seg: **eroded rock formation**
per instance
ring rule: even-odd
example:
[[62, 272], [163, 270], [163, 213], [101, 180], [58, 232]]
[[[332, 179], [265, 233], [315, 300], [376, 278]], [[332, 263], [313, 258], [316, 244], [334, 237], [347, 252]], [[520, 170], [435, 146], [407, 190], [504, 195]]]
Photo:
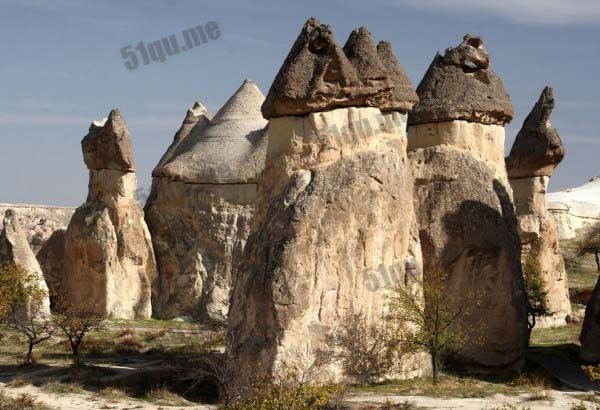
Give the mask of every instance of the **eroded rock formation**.
[[[39, 205], [19, 204], [0, 204], [0, 215], [4, 215], [7, 209], [11, 209], [15, 210], [19, 224], [22, 228], [32, 249], [36, 255], [41, 248], [55, 231], [66, 228], [76, 208]], [[1, 219], [0, 221], [0, 231], [3, 226]]]
[[263, 169], [266, 153], [265, 122], [259, 110], [265, 98], [254, 81], [246, 80], [213, 119], [199, 102], [189, 111], [173, 143], [155, 170], [152, 191], [146, 206], [146, 215], [152, 236], [160, 274], [154, 288], [154, 312], [159, 317], [191, 316], [202, 321], [225, 323], [227, 316], [235, 261], [239, 260], [247, 237], [257, 197], [257, 179]]
[[596, 285], [590, 301], [586, 309], [585, 316], [582, 327], [582, 331], [580, 336], [581, 348], [581, 356], [583, 360], [593, 363], [600, 363], [600, 279]]
[[549, 181], [555, 170], [564, 157], [565, 151], [558, 132], [550, 123], [550, 117], [555, 105], [552, 88], [546, 87], [517, 136], [509, 156], [506, 160], [508, 174], [513, 191], [516, 211], [518, 217], [524, 266], [539, 267], [548, 295], [548, 307], [553, 316], [539, 318], [536, 325], [542, 327], [565, 325], [567, 316], [571, 313], [568, 284], [564, 262], [560, 249], [556, 227], [553, 219], [547, 209], [546, 193]]
[[[229, 353], [232, 364], [229, 369], [234, 384], [244, 383], [254, 375], [277, 372], [287, 366], [311, 367], [326, 344], [327, 334], [341, 326], [349, 313], [363, 313], [370, 324], [378, 324], [386, 308], [385, 297], [391, 276], [408, 286], [421, 278], [421, 255], [414, 215], [412, 196], [413, 181], [406, 154], [405, 124], [408, 110], [415, 100], [413, 92], [407, 92], [408, 80], [397, 74], [403, 72], [388, 43], [380, 45], [379, 53], [368, 31], [362, 27], [352, 33], [343, 51], [337, 46], [330, 28], [312, 19], [307, 22], [274, 81], [262, 111], [269, 120], [267, 160], [260, 184], [260, 198], [252, 231], [245, 248], [233, 294], [228, 329]], [[408, 377], [426, 372], [428, 361], [420, 357], [412, 357], [403, 362], [399, 376]], [[318, 366], [318, 377], [347, 379], [338, 361]], [[369, 83], [356, 82], [357, 77]], [[382, 92], [381, 84], [389, 90]]]
[[[520, 259], [520, 245], [518, 227], [504, 161], [504, 124], [513, 117], [513, 109], [501, 79], [491, 70], [489, 57], [480, 38], [467, 35], [458, 47], [447, 49], [444, 55], [437, 55], [417, 89], [420, 101], [409, 115], [408, 148], [415, 179], [415, 200], [424, 259], [424, 277], [439, 270], [448, 275], [447, 291], [455, 296], [456, 305], [471, 305], [473, 312], [464, 325], [471, 333], [471, 342], [457, 351], [456, 359], [464, 365], [482, 370], [493, 368], [518, 368], [522, 366], [528, 339], [526, 301]], [[467, 299], [474, 296], [480, 301], [479, 306]]]
[[115, 108], [106, 120], [94, 122], [82, 142], [84, 160], [89, 170], [89, 191], [86, 203], [77, 209], [64, 236], [64, 243], [56, 246], [57, 252], [64, 246], [64, 276], [60, 282], [60, 295], [74, 303], [92, 303], [98, 312], [110, 318], [127, 319], [142, 319], [151, 317], [151, 288], [156, 276], [156, 265], [150, 237], [144, 218], [143, 210], [136, 198], [137, 181], [131, 150], [130, 136], [119, 110]]
[[[2, 230], [0, 234], [0, 265], [9, 264], [14, 264], [20, 266], [35, 278], [40, 288], [47, 292], [48, 290], [41, 268], [35, 257], [34, 253], [30, 247], [25, 234], [19, 223], [19, 218], [14, 210], [8, 208], [5, 212]], [[50, 315], [50, 307], [49, 298], [47, 294], [35, 310], [28, 308], [26, 310], [27, 315], [35, 316], [37, 314]]]

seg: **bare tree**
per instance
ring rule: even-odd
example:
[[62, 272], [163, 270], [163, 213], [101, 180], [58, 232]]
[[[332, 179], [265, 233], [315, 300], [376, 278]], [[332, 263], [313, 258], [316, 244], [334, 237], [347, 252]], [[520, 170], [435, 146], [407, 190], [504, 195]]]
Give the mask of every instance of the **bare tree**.
[[78, 367], [81, 365], [80, 350], [81, 345], [84, 339], [90, 332], [99, 330], [103, 327], [104, 321], [103, 315], [99, 314], [95, 306], [89, 303], [72, 303], [62, 298], [58, 298], [56, 305], [56, 314], [54, 317], [54, 325], [64, 333], [68, 340], [72, 351], [72, 358], [74, 367]]
[[593, 254], [595, 257], [597, 269], [598, 273], [600, 273], [600, 222], [591, 228], [586, 234], [584, 238], [579, 245], [579, 255], [582, 256], [586, 254]]
[[50, 317], [44, 308], [44, 302], [47, 297], [47, 293], [39, 283], [39, 278], [34, 274], [27, 271], [21, 266], [14, 264], [8, 264], [0, 267], [0, 322], [24, 336], [28, 342], [28, 349], [24, 359], [25, 364], [33, 363], [33, 350], [35, 346], [51, 338], [55, 328]]

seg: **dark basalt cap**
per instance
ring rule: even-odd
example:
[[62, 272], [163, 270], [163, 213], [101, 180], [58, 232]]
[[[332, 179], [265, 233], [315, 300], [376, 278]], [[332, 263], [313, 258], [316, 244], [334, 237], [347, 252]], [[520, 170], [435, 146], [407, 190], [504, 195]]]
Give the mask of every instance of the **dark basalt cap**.
[[558, 131], [550, 124], [550, 118], [555, 106], [555, 101], [552, 87], [546, 87], [529, 115], [524, 122], [522, 127], [515, 140], [509, 156], [506, 160], [508, 174], [509, 178], [525, 178], [539, 176], [551, 176], [558, 165], [564, 158], [565, 150]]
[[455, 48], [448, 48], [443, 56], [437, 54], [416, 90], [420, 101], [413, 109], [409, 116], [409, 125], [457, 120], [464, 120], [488, 124], [496, 124], [503, 125], [511, 121], [514, 115], [514, 110], [508, 94], [501, 79], [491, 69], [489, 56], [483, 45], [481, 38], [467, 34], [460, 45]]
[[99, 121], [95, 121], [90, 125], [89, 132], [82, 141], [82, 146], [84, 161], [89, 170], [100, 170], [104, 169], [117, 170], [128, 172], [134, 172], [135, 168], [133, 160], [130, 135], [128, 131], [119, 109], [115, 108], [110, 112], [109, 117], [105, 120]]
[[266, 119], [291, 115], [304, 115], [314, 112], [328, 110], [341, 107], [362, 107], [367, 106], [404, 111], [408, 111], [412, 105], [412, 100], [396, 101], [395, 97], [403, 94], [394, 92], [397, 80], [396, 72], [388, 72], [389, 61], [380, 60], [378, 50], [368, 30], [364, 27], [353, 31], [342, 50], [336, 42], [330, 27], [322, 24], [316, 19], [310, 18], [306, 23], [274, 80], [261, 111]]
[[380, 41], [377, 47], [377, 50], [379, 59], [387, 71], [393, 86], [391, 99], [387, 102], [388, 104], [380, 108], [384, 109], [388, 109], [392, 110], [397, 109], [401, 111], [410, 111], [413, 106], [418, 103], [419, 99], [408, 76], [393, 52], [391, 43], [386, 41]]

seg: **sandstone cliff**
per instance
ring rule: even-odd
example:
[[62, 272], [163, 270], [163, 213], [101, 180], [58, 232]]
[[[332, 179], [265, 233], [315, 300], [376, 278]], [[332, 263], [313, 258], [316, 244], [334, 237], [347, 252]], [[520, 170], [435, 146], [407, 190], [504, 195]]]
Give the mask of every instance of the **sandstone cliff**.
[[[35, 277], [41, 289], [48, 292], [42, 271], [28, 242], [26, 236], [19, 223], [19, 219], [14, 209], [8, 209], [5, 213], [2, 230], [0, 234], [0, 265], [9, 264], [14, 264], [20, 266]], [[45, 315], [50, 315], [50, 306], [48, 294], [34, 310], [30, 309], [31, 305], [26, 308], [26, 313], [28, 316]]]
[[508, 174], [514, 195], [516, 212], [518, 217], [523, 259], [527, 265], [539, 266], [548, 296], [548, 307], [553, 316], [538, 319], [536, 326], [545, 327], [565, 325], [567, 316], [571, 314], [568, 283], [564, 262], [560, 250], [556, 226], [547, 209], [546, 194], [548, 183], [555, 169], [562, 160], [565, 153], [559, 134], [550, 124], [550, 117], [555, 105], [552, 88], [546, 87], [532, 111], [526, 119], [515, 141], [509, 156], [506, 160]]
[[265, 121], [261, 116], [260, 109], [264, 96], [253, 81], [247, 80], [212, 119], [204, 107], [198, 103], [189, 111], [171, 146], [155, 170], [151, 194], [146, 205], [146, 216], [151, 233], [159, 269], [159, 276], [154, 288], [154, 310], [156, 317], [167, 318], [187, 315], [208, 323], [213, 322], [224, 323], [227, 319], [235, 262], [239, 260], [247, 238], [257, 196], [257, 179], [263, 168], [266, 154]]
[[[407, 78], [400, 76], [401, 68], [387, 43], [376, 47], [369, 32], [363, 28], [353, 31], [343, 50], [338, 46], [329, 27], [312, 19], [307, 22], [274, 81], [262, 110], [269, 121], [266, 166], [260, 181], [260, 199], [251, 233], [245, 248], [233, 293], [228, 329], [228, 353], [231, 359], [229, 374], [234, 384], [242, 384], [254, 375], [278, 372], [288, 366], [307, 368], [315, 364], [319, 352], [327, 347], [327, 334], [341, 326], [349, 313], [362, 313], [370, 324], [379, 324], [386, 307], [385, 296], [392, 281], [412, 285], [421, 278], [421, 258], [412, 200], [412, 177], [406, 154], [406, 112], [416, 99]], [[426, 371], [428, 363], [423, 357], [410, 357], [400, 364], [399, 377], [419, 375]], [[317, 377], [348, 380], [340, 362], [335, 361], [317, 366]]]
[[474, 303], [464, 299], [476, 294], [480, 304], [472, 306], [474, 311], [464, 326], [478, 343], [470, 343], [457, 351], [456, 359], [464, 365], [482, 370], [502, 368], [514, 369], [522, 367], [528, 339], [526, 301], [520, 259], [520, 246], [518, 227], [504, 161], [505, 123], [513, 117], [512, 105], [500, 78], [491, 70], [489, 57], [480, 38], [467, 35], [458, 47], [447, 49], [444, 55], [437, 55], [417, 89], [420, 101], [409, 115], [408, 147], [415, 177], [415, 204], [424, 259], [424, 277], [440, 270], [448, 275], [447, 291], [454, 295], [458, 305]]
[[[74, 303], [92, 303], [99, 312], [109, 318], [124, 319], [142, 319], [151, 317], [151, 286], [156, 277], [156, 265], [150, 237], [144, 218], [143, 210], [136, 198], [137, 181], [132, 157], [130, 136], [119, 110], [115, 108], [106, 120], [93, 123], [82, 143], [84, 157], [90, 176], [88, 197], [86, 203], [77, 209], [62, 239], [59, 235], [53, 245], [55, 253], [64, 250], [64, 260], [62, 265], [57, 261], [53, 269], [64, 268], [62, 280], [53, 285], [60, 289], [59, 294]], [[56, 277], [58, 273], [52, 273], [50, 277]]]

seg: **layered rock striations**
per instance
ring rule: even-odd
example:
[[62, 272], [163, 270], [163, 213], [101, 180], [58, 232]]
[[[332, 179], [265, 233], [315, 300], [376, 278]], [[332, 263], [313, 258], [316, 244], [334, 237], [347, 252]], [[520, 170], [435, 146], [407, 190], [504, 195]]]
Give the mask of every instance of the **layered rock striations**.
[[537, 326], [542, 327], [565, 325], [567, 316], [571, 313], [568, 284], [564, 262], [560, 249], [556, 226], [547, 208], [546, 194], [549, 181], [555, 170], [564, 157], [565, 150], [557, 130], [549, 122], [555, 103], [552, 88], [546, 87], [532, 111], [526, 119], [506, 160], [508, 174], [514, 195], [515, 208], [519, 222], [523, 261], [529, 269], [539, 269], [547, 291], [548, 307], [552, 315], [538, 319]]
[[[385, 296], [392, 281], [414, 286], [421, 278], [421, 254], [414, 215], [411, 171], [406, 155], [405, 124], [408, 110], [416, 99], [405, 76], [389, 45], [384, 43], [377, 49], [367, 29], [354, 30], [342, 51], [335, 42], [330, 28], [312, 19], [307, 22], [274, 81], [262, 110], [269, 122], [266, 166], [260, 181], [260, 199], [251, 233], [240, 261], [239, 275], [234, 287], [228, 327], [229, 375], [235, 384], [242, 384], [254, 375], [276, 373], [290, 366], [305, 369], [317, 364], [317, 377], [349, 380], [339, 361], [323, 363], [316, 359], [327, 347], [327, 335], [341, 327], [349, 314], [363, 314], [369, 324], [379, 324], [386, 309]], [[426, 372], [428, 362], [417, 356], [402, 361], [399, 376], [408, 377]], [[390, 89], [383, 93], [383, 84]]]
[[456, 306], [470, 306], [473, 314], [461, 325], [469, 330], [470, 342], [456, 352], [455, 358], [463, 365], [481, 370], [520, 368], [523, 364], [528, 338], [526, 301], [520, 259], [520, 245], [518, 227], [504, 161], [504, 124], [513, 117], [513, 108], [501, 80], [491, 69], [489, 56], [480, 38], [467, 35], [459, 46], [437, 55], [417, 89], [420, 101], [409, 115], [408, 148], [415, 179], [415, 199], [420, 239], [424, 257], [424, 274], [426, 283], [429, 275], [442, 271], [447, 275], [446, 291], [454, 295]]
[[52, 252], [59, 252], [64, 248], [64, 275], [58, 286], [61, 290], [58, 296], [66, 297], [72, 304], [91, 303], [98, 312], [109, 318], [122, 319], [137, 319], [150, 318], [152, 311], [151, 289], [157, 275], [155, 258], [149, 233], [145, 222], [143, 210], [136, 197], [137, 182], [131, 150], [130, 136], [119, 110], [115, 108], [105, 120], [93, 123], [82, 142], [84, 160], [90, 172], [89, 191], [86, 203], [77, 209], [62, 239], [57, 236]]
[[265, 98], [253, 80], [246, 80], [213, 119], [200, 103], [190, 110], [173, 143], [155, 170], [151, 194], [146, 205], [146, 216], [153, 240], [160, 274], [154, 288], [154, 311], [156, 316], [163, 318], [190, 316], [202, 321], [224, 323], [227, 319], [231, 289], [234, 278], [234, 265], [241, 257], [241, 253], [248, 235], [258, 195], [257, 180], [263, 169], [266, 154], [265, 121], [259, 110]]
[[[19, 266], [32, 275], [42, 291], [49, 292], [43, 275], [42, 270], [27, 240], [25, 233], [21, 227], [17, 213], [12, 208], [5, 211], [2, 230], [0, 233], [0, 265], [8, 265], [13, 264]], [[37, 301], [34, 303], [41, 303], [33, 309], [30, 301], [24, 312], [28, 318], [32, 318], [37, 315], [50, 315], [50, 304], [48, 293], [41, 301]]]

